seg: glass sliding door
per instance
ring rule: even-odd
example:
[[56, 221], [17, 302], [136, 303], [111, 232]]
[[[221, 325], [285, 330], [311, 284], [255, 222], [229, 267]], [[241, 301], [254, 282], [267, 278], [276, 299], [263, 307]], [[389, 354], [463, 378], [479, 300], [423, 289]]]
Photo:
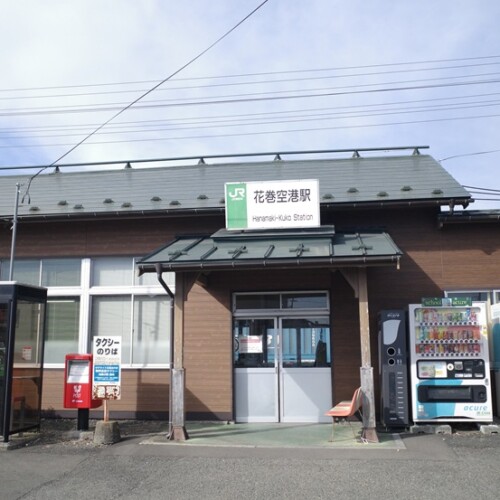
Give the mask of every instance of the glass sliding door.
[[236, 421], [241, 422], [326, 422], [330, 420], [323, 414], [332, 406], [331, 389], [330, 329], [328, 317], [284, 318], [262, 318], [235, 319], [234, 323], [234, 359], [235, 405]]
[[281, 318], [280, 322], [281, 344], [281, 360], [279, 374], [280, 420], [284, 422], [328, 422], [329, 418], [323, 415], [332, 405], [330, 332], [329, 317], [304, 317], [302, 318]]
[[272, 318], [263, 319], [254, 318], [250, 319], [238, 319], [234, 321], [233, 339], [234, 343], [234, 365], [235, 405], [236, 421], [241, 422], [278, 422], [278, 416], [277, 344], [276, 327], [276, 320]]

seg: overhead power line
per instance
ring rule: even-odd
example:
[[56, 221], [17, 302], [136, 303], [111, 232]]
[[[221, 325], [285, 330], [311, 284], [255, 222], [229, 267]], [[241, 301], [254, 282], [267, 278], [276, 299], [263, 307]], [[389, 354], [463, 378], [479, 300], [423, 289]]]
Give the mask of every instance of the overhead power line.
[[[210, 118], [203, 120], [197, 119], [189, 121], [181, 120], [185, 123], [175, 124], [175, 120], [165, 122], [171, 126], [161, 126], [155, 125], [156, 128], [126, 128], [119, 130], [114, 129], [98, 132], [95, 136], [126, 134], [147, 133], [169, 131], [224, 128], [229, 127], [240, 127], [289, 123], [297, 123], [315, 121], [328, 121], [352, 118], [364, 118], [408, 114], [463, 110], [496, 106], [500, 106], [500, 100], [490, 100], [461, 104], [435, 105], [431, 106], [382, 109], [372, 111], [360, 110], [325, 112], [309, 114], [291, 114], [279, 117], [270, 116], [228, 119], [219, 120]], [[72, 132], [74, 133], [36, 135], [38, 134], [10, 136], [16, 140], [35, 139], [81, 136], [81, 132]]]
[[[410, 61], [364, 65], [323, 68], [314, 68], [261, 72], [232, 74], [224, 75], [212, 75], [193, 77], [175, 78], [171, 78], [172, 81], [187, 81], [223, 79], [247, 77], [293, 74], [335, 71], [354, 70], [389, 67], [406, 66], [422, 64], [428, 64], [445, 63], [465, 61], [478, 61], [494, 59], [500, 59], [500, 55], [492, 55], [488, 56], [480, 56], [464, 58], [458, 58]], [[134, 81], [111, 82], [54, 86], [26, 87], [0, 89], [0, 92], [17, 92], [39, 90], [52, 90], [106, 86], [153, 84], [158, 83], [159, 80], [138, 80]]]
[[[263, 102], [338, 96], [382, 93], [417, 90], [422, 90], [500, 83], [500, 79], [470, 81], [437, 84], [391, 87], [373, 89], [346, 91], [333, 91], [304, 94], [300, 94], [260, 97], [226, 98], [224, 97], [215, 99], [211, 98], [205, 98], [205, 100], [191, 101], [186, 101], [178, 98], [177, 102], [163, 101], [150, 104], [142, 104], [134, 107], [134, 109], [150, 109], [170, 107], [180, 107], [257, 102]], [[129, 109], [132, 105], [128, 105], [124, 108], [117, 106], [124, 103], [114, 103], [96, 107], [95, 105], [78, 105], [66, 107], [59, 107], [54, 109], [48, 108], [43, 108], [32, 110], [12, 111], [6, 110], [0, 111], [0, 116], [23, 116], [97, 112], [120, 110], [114, 117], [119, 116], [124, 110]], [[113, 119], [110, 119], [98, 128], [97, 132]], [[367, 85], [359, 85], [354, 87], [382, 85], [380, 84], [371, 84]]]
[[[120, 121], [113, 124], [109, 124], [108, 128], [118, 129], [131, 126], [152, 127], [164, 124], [188, 122], [188, 123], [208, 121], [212, 123], [222, 120], [244, 118], [251, 118], [256, 119], [269, 116], [281, 116], [292, 115], [296, 113], [309, 112], [324, 112], [344, 110], [356, 110], [371, 109], [381, 107], [387, 108], [393, 106], [402, 105], [464, 100], [482, 97], [500, 96], [500, 92], [494, 92], [492, 93], [470, 94], [466, 95], [442, 97], [436, 98], [403, 100], [357, 105], [311, 108], [301, 108], [290, 110], [284, 110], [250, 113], [235, 113], [219, 115], [211, 115], [201, 116], [197, 115], [196, 119], [192, 117], [181, 117], [165, 119], [141, 120]], [[35, 131], [42, 130], [53, 131], [62, 130], [67, 132], [85, 129], [93, 128], [99, 125], [98, 123], [86, 123], [88, 124], [66, 125], [43, 125], [0, 128], [0, 133], [15, 133], [25, 131]], [[447, 103], [435, 105], [441, 107], [451, 105]], [[458, 104], [470, 104], [469, 100]], [[429, 105], [428, 108], [434, 107]]]
[[484, 192], [481, 194], [485, 194], [498, 193], [500, 194], [500, 190], [499, 189], [483, 188], [484, 187], [468, 186], [465, 185], [462, 187], [473, 190], [479, 190]]
[[255, 13], [266, 4], [270, 0], [264, 0], [259, 5], [206, 48], [200, 52], [179, 68], [161, 81], [142, 94], [137, 98], [128, 104], [100, 125], [62, 155], [49, 165], [41, 169], [30, 178], [23, 198], [29, 195], [29, 191], [32, 181], [44, 170], [54, 165], [62, 159], [67, 156], [105, 126], [134, 105], [148, 95], [153, 92], [159, 87], [199, 59], [228, 36]]
[[462, 157], [473, 156], [488, 154], [500, 152], [500, 148], [495, 150], [483, 151], [479, 152], [467, 153], [456, 155], [451, 156], [438, 160], [440, 162]]
[[[210, 88], [242, 86], [283, 83], [301, 82], [321, 80], [374, 76], [393, 74], [410, 73], [430, 71], [441, 71], [453, 69], [461, 69], [474, 67], [499, 65], [500, 61], [496, 62], [484, 63], [465, 65], [447, 66], [441, 67], [394, 70], [379, 72], [373, 72], [342, 74], [303, 77], [299, 78], [272, 79], [223, 83], [212, 83], [203, 85], [189, 86], [173, 87], [158, 89], [158, 92], [165, 92], [206, 89]], [[0, 97], [0, 100], [7, 101], [34, 99], [45, 99], [92, 96], [136, 93], [145, 89], [128, 89], [126, 90], [116, 90], [92, 92], [84, 92], [60, 94], [32, 95], [10, 96]], [[451, 76], [447, 78], [461, 78], [465, 76], [479, 76], [477, 75], [460, 75], [458, 76]]]
[[[309, 128], [272, 130], [248, 132], [223, 134], [160, 137], [144, 139], [128, 139], [108, 141], [98, 141], [84, 144], [87, 146], [95, 145], [160, 141], [181, 140], [204, 139], [224, 138], [233, 137], [245, 137], [263, 135], [318, 131], [355, 129], [368, 128], [376, 128], [389, 126], [445, 122], [459, 120], [464, 120], [500, 117], [500, 114], [490, 114], [488, 115], [465, 116], [448, 118], [441, 118], [383, 123], [367, 124], [313, 127]], [[60, 147], [67, 146], [70, 144], [58, 143], [56, 144], [37, 144], [18, 146], [8, 145], [4, 146], [0, 146], [0, 149], [15, 148]], [[48, 168], [54, 165], [50, 165], [44, 168]]]

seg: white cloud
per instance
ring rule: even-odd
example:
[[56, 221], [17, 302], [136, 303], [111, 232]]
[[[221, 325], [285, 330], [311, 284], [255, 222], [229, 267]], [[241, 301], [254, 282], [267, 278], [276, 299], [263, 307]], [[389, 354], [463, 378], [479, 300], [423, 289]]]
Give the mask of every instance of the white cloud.
[[[499, 79], [500, 65], [470, 67], [471, 63], [500, 63], [500, 59], [472, 59], [500, 54], [500, 32], [495, 24], [500, 16], [500, 4], [493, 0], [466, 1], [434, 0], [388, 2], [384, 0], [310, 0], [306, 2], [272, 0], [220, 44], [180, 74], [179, 78], [378, 65], [405, 62], [471, 58], [469, 62], [425, 63], [420, 68], [437, 67], [435, 71], [342, 77], [346, 74], [408, 69], [416, 66], [398, 66], [331, 72], [309, 72], [249, 78], [245, 81], [339, 75], [335, 78], [316, 80], [155, 92], [143, 101], [224, 96], [261, 92], [343, 87], [373, 83], [404, 82], [393, 86], [423, 85], [431, 82], [407, 82], [411, 80], [456, 76], [460, 82], [468, 75], [482, 75], [470, 79]], [[127, 103], [152, 84], [74, 88], [72, 93], [134, 89], [131, 93], [35, 99], [13, 99], [20, 96], [70, 93], [69, 89], [5, 92], [8, 88], [54, 87], [108, 83], [161, 80], [186, 63], [259, 4], [259, 0], [176, 1], [94, 0], [50, 1], [23, 0], [3, 3], [0, 9], [0, 30], [3, 48], [0, 59], [3, 70], [0, 92], [0, 110], [94, 103]], [[70, 162], [248, 152], [428, 144], [434, 158], [500, 148], [496, 132], [500, 124], [500, 117], [438, 121], [432, 120], [500, 114], [500, 100], [495, 96], [456, 99], [456, 103], [490, 101], [483, 107], [472, 108], [338, 119], [197, 129], [95, 136], [91, 141], [110, 141], [128, 138], [129, 142], [81, 146], [63, 161]], [[117, 118], [116, 123], [138, 120], [169, 120], [186, 117], [198, 118], [222, 116], [274, 111], [287, 112], [321, 108], [342, 111], [342, 107], [500, 93], [499, 82], [480, 85], [303, 99], [131, 110]], [[17, 144], [18, 148], [0, 148], [0, 165], [43, 164], [54, 160], [85, 135], [67, 136], [75, 125], [101, 123], [113, 114], [109, 112], [47, 115], [0, 116], [0, 146]], [[461, 183], [500, 188], [495, 166], [500, 154], [451, 159], [443, 164]], [[170, 82], [161, 88], [237, 82], [244, 79], [214, 79]], [[14, 127], [45, 127], [51, 125], [63, 125], [63, 132], [43, 129], [17, 131]], [[63, 137], [15, 138], [60, 133]], [[446, 69], [442, 67], [469, 64], [467, 68]], [[321, 129], [325, 130], [289, 132], [293, 129]], [[42, 145], [35, 148], [21, 148], [21, 144]], [[136, 141], [145, 137], [160, 139], [147, 142]], [[397, 107], [402, 109], [419, 105], [407, 103]], [[443, 104], [447, 101], [432, 101], [425, 105]]]

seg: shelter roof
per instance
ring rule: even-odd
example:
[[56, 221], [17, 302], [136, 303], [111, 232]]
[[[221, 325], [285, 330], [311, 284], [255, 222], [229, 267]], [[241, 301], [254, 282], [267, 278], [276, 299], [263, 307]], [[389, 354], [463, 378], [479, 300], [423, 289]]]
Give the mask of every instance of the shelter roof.
[[184, 236], [176, 239], [142, 259], [138, 264], [140, 272], [215, 270], [270, 268], [333, 267], [383, 265], [397, 264], [403, 254], [388, 234], [383, 232], [344, 233], [336, 233], [333, 226], [323, 226], [319, 228], [296, 230], [264, 231], [233, 231], [221, 230], [210, 236]]

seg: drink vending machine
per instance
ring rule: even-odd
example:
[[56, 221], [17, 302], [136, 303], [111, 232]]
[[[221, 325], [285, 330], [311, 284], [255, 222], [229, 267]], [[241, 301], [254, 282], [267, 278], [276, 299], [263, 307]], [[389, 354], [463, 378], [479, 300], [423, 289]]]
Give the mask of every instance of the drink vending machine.
[[418, 304], [409, 306], [410, 342], [410, 366], [413, 422], [475, 421], [487, 423], [493, 420], [487, 330], [485, 305], [481, 303], [474, 303], [470, 306], [461, 307], [453, 306], [443, 306], [429, 307]]
[[384, 310], [379, 313], [378, 319], [379, 333], [378, 337], [379, 343], [379, 369], [380, 391], [380, 422], [387, 427], [409, 427], [408, 377], [407, 330], [406, 311], [400, 310]]

